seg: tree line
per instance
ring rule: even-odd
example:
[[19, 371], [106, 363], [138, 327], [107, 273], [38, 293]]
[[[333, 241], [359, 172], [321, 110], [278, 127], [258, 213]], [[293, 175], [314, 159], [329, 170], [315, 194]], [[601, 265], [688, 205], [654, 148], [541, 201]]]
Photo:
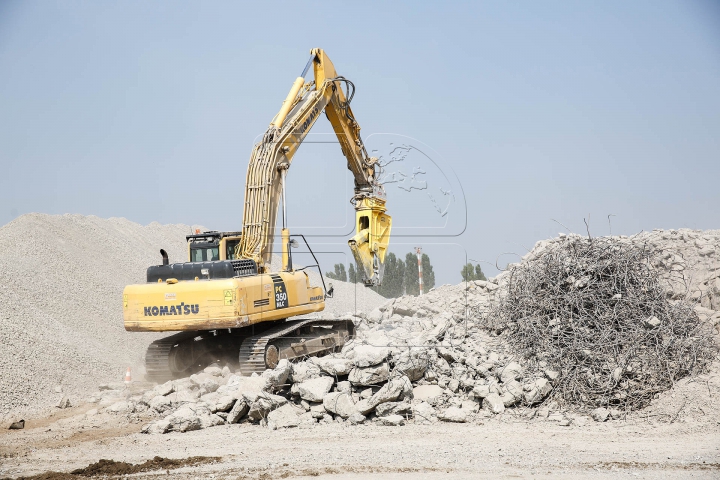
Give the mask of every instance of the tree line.
[[[378, 293], [387, 298], [395, 298], [405, 295], [419, 295], [419, 287], [418, 264], [416, 254], [410, 252], [405, 255], [405, 260], [399, 258], [393, 253], [388, 253], [385, 260], [385, 267], [382, 285], [374, 288]], [[362, 282], [362, 275], [353, 263], [349, 265], [347, 271], [343, 263], [334, 264], [334, 271], [324, 274], [329, 278], [346, 282], [357, 283]], [[423, 253], [421, 257], [423, 272], [423, 285], [425, 294], [435, 286], [435, 275], [428, 255]], [[462, 267], [461, 272], [462, 281], [487, 280], [479, 265], [468, 263]]]
[[[386, 254], [384, 272], [382, 285], [374, 288], [379, 294], [387, 298], [395, 298], [405, 295], [419, 295], [419, 285], [418, 262], [416, 254], [410, 252], [406, 254], [405, 260], [397, 257], [393, 252]], [[332, 279], [354, 283], [362, 282], [362, 275], [352, 262], [345, 270], [345, 264], [334, 264], [334, 272], [327, 272], [326, 276]], [[421, 259], [423, 274], [423, 289], [426, 293], [435, 286], [435, 275], [429, 256], [423, 252]]]

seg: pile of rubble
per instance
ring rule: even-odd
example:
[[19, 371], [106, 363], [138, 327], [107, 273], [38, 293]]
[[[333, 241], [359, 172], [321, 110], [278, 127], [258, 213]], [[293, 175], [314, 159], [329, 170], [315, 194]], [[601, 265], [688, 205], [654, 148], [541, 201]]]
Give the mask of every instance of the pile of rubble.
[[590, 238], [578, 236], [568, 236], [553, 242], [549, 242], [522, 263], [509, 270], [501, 301], [485, 315], [486, 325], [501, 333], [529, 368], [539, 371], [549, 368], [559, 373], [553, 397], [564, 404], [581, 410], [602, 407], [613, 407], [629, 411], [646, 407], [657, 394], [668, 390], [681, 378], [706, 371], [718, 353], [710, 323], [701, 321], [688, 298], [671, 300], [661, 284], [660, 270], [652, 266], [654, 260], [663, 254], [648, 242], [610, 237]]
[[[149, 421], [142, 430], [148, 433], [180, 432], [224, 424], [251, 422], [274, 428], [295, 427], [306, 428], [321, 423], [337, 422], [356, 424], [371, 422], [382, 425], [401, 425], [405, 423], [476, 422], [493, 415], [521, 415], [526, 418], [543, 417], [567, 425], [583, 417], [569, 413], [549, 398], [559, 384], [562, 373], [550, 367], [524, 360], [501, 333], [485, 327], [482, 317], [496, 305], [508, 282], [508, 271], [493, 279], [439, 287], [420, 297], [407, 296], [389, 301], [367, 313], [346, 314], [357, 324], [357, 337], [336, 354], [292, 363], [281, 361], [275, 369], [248, 378], [235, 374], [226, 367], [212, 366], [191, 377], [173, 381], [133, 394], [119, 388], [100, 391], [92, 400], [109, 412], [138, 416]], [[685, 299], [692, 302], [700, 320], [714, 326], [716, 333], [720, 316], [716, 310], [720, 296], [720, 267], [714, 252], [720, 253], [720, 233], [681, 231], [654, 232], [634, 237], [630, 241], [657, 242], [661, 256], [656, 260], [663, 269], [663, 280], [669, 300]], [[597, 421], [619, 418], [627, 413], [614, 408], [599, 408], [589, 413]], [[565, 242], [560, 238], [538, 243], [523, 261], [528, 261], [553, 242]]]
[[473, 422], [516, 405], [538, 405], [552, 389], [552, 378], [527, 376], [499, 342], [486, 334], [464, 316], [466, 298], [491, 298], [498, 286], [492, 282], [478, 281], [465, 286], [441, 287], [424, 296], [420, 306], [413, 306], [410, 297], [392, 300], [369, 313], [353, 317], [357, 325], [357, 337], [338, 353], [294, 363], [282, 360], [275, 369], [248, 377], [232, 373], [228, 367], [211, 366], [191, 377], [167, 382], [131, 396], [119, 387], [101, 391], [92, 399], [108, 412], [158, 418], [144, 426], [143, 432], [156, 433], [191, 430], [247, 421], [264, 424], [272, 428], [311, 426], [318, 423], [341, 422], [356, 424], [372, 421], [384, 425], [401, 425], [407, 422]]

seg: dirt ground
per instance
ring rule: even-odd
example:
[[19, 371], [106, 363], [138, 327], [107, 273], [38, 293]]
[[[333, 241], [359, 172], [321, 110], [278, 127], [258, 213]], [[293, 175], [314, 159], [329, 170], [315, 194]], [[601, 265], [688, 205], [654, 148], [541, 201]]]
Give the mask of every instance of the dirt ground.
[[365, 478], [416, 479], [449, 478], [469, 479], [482, 478], [720, 478], [720, 424], [716, 415], [701, 421], [690, 420], [673, 423], [653, 423], [650, 419], [564, 426], [544, 419], [489, 418], [478, 424], [458, 424], [410, 425], [395, 427], [368, 425], [354, 426], [335, 424], [275, 431], [252, 424], [227, 425], [183, 434], [147, 435], [139, 433], [142, 422], [99, 414], [90, 422], [79, 422], [90, 406], [61, 410], [51, 417], [28, 422], [24, 430], [0, 431], [0, 478], [28, 476], [50, 471], [69, 472], [105, 459], [139, 464], [158, 456], [175, 460], [198, 456], [219, 457], [218, 461], [168, 470], [132, 474], [137, 478], [216, 478], [249, 479], [294, 478], [354, 479]]

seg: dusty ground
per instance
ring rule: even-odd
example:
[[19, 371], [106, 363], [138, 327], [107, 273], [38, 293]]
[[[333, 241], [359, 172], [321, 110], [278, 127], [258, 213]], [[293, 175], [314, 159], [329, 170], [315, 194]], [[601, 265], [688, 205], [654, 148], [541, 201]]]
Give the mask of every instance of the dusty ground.
[[62, 410], [51, 417], [29, 422], [24, 430], [0, 432], [0, 478], [32, 475], [49, 471], [69, 472], [106, 458], [138, 464], [157, 456], [176, 459], [198, 456], [221, 457], [220, 461], [204, 465], [132, 475], [147, 478], [169, 474], [174, 478], [312, 478], [342, 479], [375, 478], [409, 479], [422, 478], [591, 478], [720, 478], [720, 425], [715, 416], [701, 422], [690, 420], [673, 423], [653, 423], [649, 420], [619, 421], [562, 427], [551, 421], [489, 418], [478, 424], [407, 425], [403, 427], [321, 425], [308, 429], [273, 430], [249, 424], [230, 425], [182, 434], [146, 435], [138, 433], [142, 423], [101, 414], [94, 416], [96, 420], [78, 427], [78, 419], [90, 406]]

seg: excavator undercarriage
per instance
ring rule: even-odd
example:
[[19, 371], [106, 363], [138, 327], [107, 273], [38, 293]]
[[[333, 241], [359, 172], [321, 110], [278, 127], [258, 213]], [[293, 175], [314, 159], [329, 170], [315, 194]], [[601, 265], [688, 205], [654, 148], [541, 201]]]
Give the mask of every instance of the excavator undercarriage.
[[264, 323], [238, 329], [187, 332], [183, 332], [154, 341], [147, 349], [145, 360], [146, 370], [146, 378], [151, 381], [162, 382], [191, 375], [214, 363], [228, 366], [233, 370], [238, 370], [244, 375], [259, 374], [268, 368], [274, 368], [281, 359], [297, 360], [312, 356], [320, 356], [337, 351], [350, 339], [354, 336], [354, 324], [348, 320], [293, 319], [293, 320]]

